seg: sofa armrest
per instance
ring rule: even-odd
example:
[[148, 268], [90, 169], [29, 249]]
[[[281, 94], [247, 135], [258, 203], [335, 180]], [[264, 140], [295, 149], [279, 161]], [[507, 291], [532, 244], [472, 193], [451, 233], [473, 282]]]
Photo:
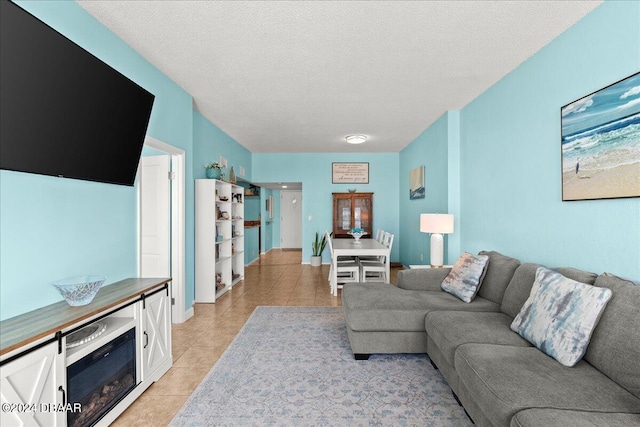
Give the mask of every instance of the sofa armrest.
[[441, 291], [441, 284], [452, 268], [435, 268], [433, 269], [418, 269], [400, 270], [397, 275], [398, 287], [403, 289], [410, 290], [435, 291]]

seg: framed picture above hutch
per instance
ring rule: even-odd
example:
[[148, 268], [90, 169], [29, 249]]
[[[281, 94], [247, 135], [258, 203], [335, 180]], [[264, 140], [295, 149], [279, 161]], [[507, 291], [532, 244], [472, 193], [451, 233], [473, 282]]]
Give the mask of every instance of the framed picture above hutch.
[[360, 184], [369, 184], [369, 163], [367, 162], [350, 163], [344, 162], [332, 162], [332, 184], [351, 184], [355, 183]]

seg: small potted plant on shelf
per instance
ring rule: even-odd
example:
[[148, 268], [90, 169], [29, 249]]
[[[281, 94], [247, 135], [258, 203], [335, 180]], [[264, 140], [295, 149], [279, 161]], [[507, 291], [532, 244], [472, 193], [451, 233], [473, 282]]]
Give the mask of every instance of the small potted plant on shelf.
[[316, 267], [321, 266], [322, 260], [322, 254], [327, 244], [327, 235], [323, 234], [322, 238], [319, 237], [319, 233], [316, 232], [314, 241], [312, 244], [312, 250], [313, 252], [311, 258], [311, 266]]
[[205, 165], [206, 173], [206, 177], [212, 179], [220, 179], [221, 175], [221, 167], [219, 163], [218, 162], [215, 162]]

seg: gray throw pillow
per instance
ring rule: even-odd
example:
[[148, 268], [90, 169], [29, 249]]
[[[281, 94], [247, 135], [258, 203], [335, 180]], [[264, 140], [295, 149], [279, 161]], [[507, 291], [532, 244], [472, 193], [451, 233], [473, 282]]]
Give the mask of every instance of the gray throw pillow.
[[465, 252], [460, 257], [442, 283], [441, 288], [446, 292], [450, 293], [466, 303], [470, 303], [475, 297], [481, 285], [488, 263], [489, 257], [485, 255], [481, 255], [475, 256]]

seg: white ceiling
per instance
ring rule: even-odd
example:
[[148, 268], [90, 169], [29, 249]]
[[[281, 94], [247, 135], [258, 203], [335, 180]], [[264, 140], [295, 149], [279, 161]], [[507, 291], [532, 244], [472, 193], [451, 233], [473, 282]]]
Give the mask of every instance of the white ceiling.
[[[228, 1], [118, 1], [78, 0], [79, 4], [155, 66], [192, 95], [198, 111], [251, 152], [398, 152], [448, 110], [460, 109], [596, 7], [601, 1]], [[344, 142], [344, 136], [355, 133], [366, 134], [370, 140], [364, 144], [352, 147]]]

